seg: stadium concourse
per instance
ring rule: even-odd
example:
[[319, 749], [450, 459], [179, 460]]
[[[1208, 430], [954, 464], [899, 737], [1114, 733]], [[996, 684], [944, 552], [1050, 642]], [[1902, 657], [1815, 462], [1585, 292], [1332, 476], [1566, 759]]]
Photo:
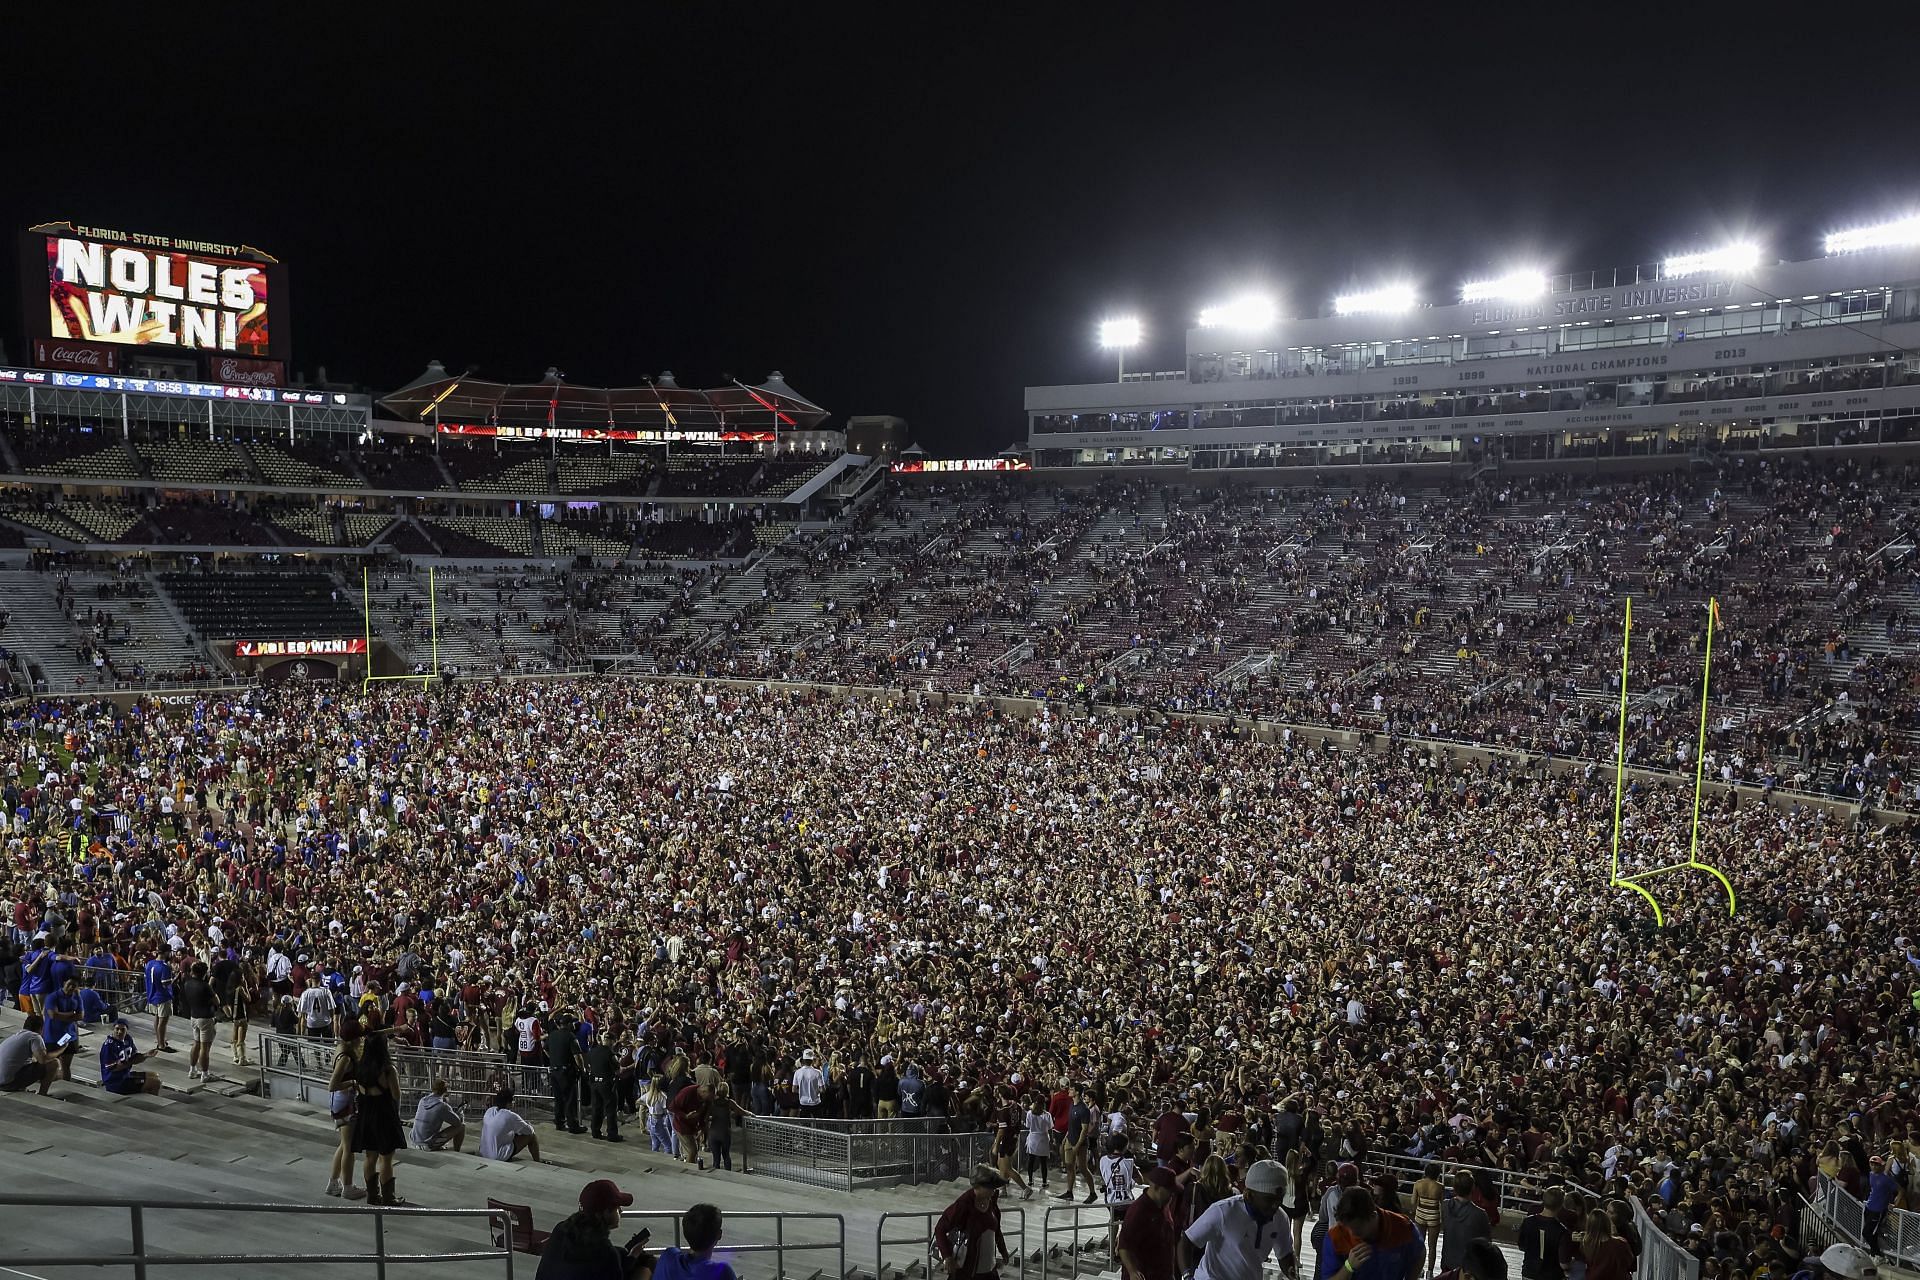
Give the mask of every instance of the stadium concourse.
[[[1335, 1165], [1397, 1154], [1537, 1175], [1607, 1202], [1637, 1197], [1719, 1277], [1795, 1261], [1803, 1195], [1823, 1173], [1868, 1195], [1920, 1167], [1912, 835], [1832, 806], [1716, 789], [1705, 810], [1706, 852], [1741, 891], [1737, 916], [1712, 881], [1670, 879], [1667, 929], [1606, 880], [1611, 780], [1513, 757], [1390, 744], [1378, 751], [1333, 751], [1300, 732], [1264, 738], [1194, 719], [1112, 716], [1060, 704], [1024, 718], [972, 698], [841, 699], [819, 691], [597, 677], [353, 688], [292, 683], [123, 710], [108, 702], [16, 705], [5, 729], [8, 858], [1, 887], [21, 949], [76, 967], [212, 966], [216, 990], [257, 990], [256, 1024], [296, 1017], [280, 999], [316, 991], [324, 1029], [376, 1010], [403, 1043], [430, 1039], [541, 1059], [540, 1035], [570, 1035], [573, 1016], [614, 1052], [630, 1100], [650, 1076], [722, 1082], [753, 1112], [863, 1115], [910, 1094], [957, 1125], [999, 1128], [1011, 1171], [1029, 1119], [1085, 1100], [1088, 1139], [1128, 1133], [1143, 1164], [1221, 1154], [1230, 1178], [1266, 1152], [1286, 1162], [1303, 1213], [1340, 1182]], [[1626, 797], [1626, 869], [1668, 864], [1688, 844], [1690, 790], [1641, 774]], [[394, 1173], [408, 1197], [437, 1156], [403, 1153]]]

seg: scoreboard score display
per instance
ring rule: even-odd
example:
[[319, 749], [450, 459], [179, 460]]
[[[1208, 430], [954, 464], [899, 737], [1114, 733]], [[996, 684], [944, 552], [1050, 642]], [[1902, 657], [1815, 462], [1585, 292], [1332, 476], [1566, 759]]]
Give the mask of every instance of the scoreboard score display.
[[60, 223], [35, 226], [23, 237], [21, 273], [29, 338], [148, 347], [208, 358], [286, 359], [285, 270], [275, 258], [250, 247]]

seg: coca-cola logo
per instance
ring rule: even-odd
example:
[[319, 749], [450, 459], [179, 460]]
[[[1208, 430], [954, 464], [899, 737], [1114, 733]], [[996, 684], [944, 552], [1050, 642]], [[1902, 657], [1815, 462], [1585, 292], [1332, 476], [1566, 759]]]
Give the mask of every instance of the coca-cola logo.
[[86, 369], [105, 369], [110, 363], [105, 352], [97, 348], [78, 348], [56, 345], [48, 349], [48, 357], [50, 361]]
[[35, 339], [35, 364], [71, 370], [101, 373], [115, 373], [119, 371], [119, 363], [116, 351], [111, 345], [53, 339]]

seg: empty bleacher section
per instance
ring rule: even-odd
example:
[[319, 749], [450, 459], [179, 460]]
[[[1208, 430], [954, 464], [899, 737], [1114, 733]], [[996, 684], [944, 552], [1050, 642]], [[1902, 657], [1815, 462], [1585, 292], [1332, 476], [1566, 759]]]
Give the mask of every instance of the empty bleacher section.
[[362, 449], [355, 458], [369, 488], [429, 492], [452, 488], [450, 478], [442, 471], [430, 445], [388, 445]]
[[229, 441], [182, 441], [158, 444], [146, 443], [133, 446], [142, 460], [144, 472], [156, 480], [204, 483], [232, 482], [253, 483], [256, 477], [245, 456]]
[[211, 638], [266, 638], [281, 639], [349, 637], [362, 633], [364, 622], [357, 608], [328, 573], [309, 572], [222, 573], [176, 571], [160, 574], [160, 582], [183, 615], [201, 636]]
[[342, 517], [347, 546], [367, 546], [379, 539], [383, 532], [394, 524], [395, 517], [389, 513], [345, 512]]
[[150, 510], [125, 536], [126, 541], [158, 545], [205, 546], [270, 546], [282, 544], [283, 540], [245, 508], [234, 504], [211, 502], [178, 502], [159, 505]]
[[439, 457], [462, 491], [511, 494], [552, 492], [549, 471], [552, 459], [544, 452], [537, 453], [525, 450], [505, 451], [462, 445], [442, 447]]
[[626, 557], [632, 546], [629, 527], [613, 525], [601, 522], [591, 523], [557, 520], [542, 522], [541, 535], [544, 553], [549, 556], [566, 555], [583, 553], [599, 557]]
[[245, 446], [266, 482], [270, 484], [353, 488], [362, 483], [354, 471], [352, 456], [346, 448], [330, 448], [323, 444], [310, 442], [285, 443], [255, 442]]
[[628, 452], [615, 454], [595, 453], [563, 454], [555, 460], [555, 491], [561, 493], [596, 494], [614, 496], [648, 496], [660, 470], [655, 457], [647, 453]]
[[775, 459], [767, 461], [754, 484], [754, 492], [762, 496], [779, 497], [792, 492], [814, 477], [830, 463], [832, 458]]
[[318, 508], [306, 507], [288, 509], [272, 513], [268, 518], [282, 540], [291, 545], [328, 546], [337, 544], [332, 512]]
[[95, 479], [124, 478], [138, 474], [136, 463], [123, 442], [95, 432], [83, 434], [57, 433], [35, 438], [36, 444], [24, 446], [16, 438], [14, 451], [19, 455], [24, 471], [29, 474]]
[[690, 558], [695, 559], [727, 559], [747, 555], [754, 545], [754, 522], [746, 519], [712, 522], [695, 519], [681, 519], [662, 522], [642, 521], [636, 527], [637, 534], [633, 555], [642, 559]]
[[459, 558], [483, 558], [504, 555], [525, 557], [533, 554], [530, 522], [522, 516], [439, 516], [422, 522], [443, 555]]
[[752, 495], [754, 479], [763, 469], [763, 461], [754, 457], [707, 456], [676, 454], [667, 458], [658, 491], [660, 496], [693, 496], [740, 497]]

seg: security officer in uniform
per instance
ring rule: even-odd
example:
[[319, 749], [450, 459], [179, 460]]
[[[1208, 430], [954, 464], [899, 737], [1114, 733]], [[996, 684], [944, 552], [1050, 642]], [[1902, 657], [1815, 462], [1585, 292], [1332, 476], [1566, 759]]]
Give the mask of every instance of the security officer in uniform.
[[619, 1132], [618, 1076], [619, 1064], [614, 1049], [597, 1038], [586, 1051], [585, 1062], [590, 1092], [590, 1128], [593, 1137], [611, 1142], [624, 1142]]

